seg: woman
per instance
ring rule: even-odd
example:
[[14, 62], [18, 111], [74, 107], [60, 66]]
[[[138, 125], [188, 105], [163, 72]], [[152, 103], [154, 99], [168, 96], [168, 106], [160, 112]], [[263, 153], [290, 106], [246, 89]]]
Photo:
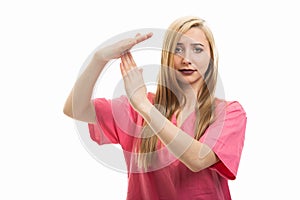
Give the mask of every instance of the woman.
[[[227, 101], [215, 98], [214, 94], [217, 78], [218, 57], [212, 33], [203, 20], [196, 17], [182, 17], [172, 23], [166, 32], [162, 49], [161, 68], [159, 73], [157, 90], [155, 94], [147, 93], [141, 72], [137, 66], [129, 50], [135, 45], [151, 37], [152, 33], [142, 35], [138, 34], [135, 38], [126, 39], [98, 50], [85, 70], [76, 82], [65, 104], [64, 113], [75, 119], [88, 122], [91, 138], [99, 144], [110, 143], [117, 143], [122, 146], [128, 170], [128, 188], [127, 199], [148, 199], [152, 200], [161, 199], [231, 199], [227, 180], [233, 180], [236, 176], [244, 142], [244, 138], [247, 118], [242, 106], [236, 101]], [[98, 77], [108, 61], [117, 58], [121, 58], [120, 68], [123, 78], [127, 97], [123, 96], [119, 98], [110, 100], [102, 98], [91, 99], [93, 89]]]

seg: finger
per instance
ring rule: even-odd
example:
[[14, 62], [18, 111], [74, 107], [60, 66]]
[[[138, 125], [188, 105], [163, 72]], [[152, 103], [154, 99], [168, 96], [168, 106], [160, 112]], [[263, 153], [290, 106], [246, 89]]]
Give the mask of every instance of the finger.
[[150, 36], [151, 38], [153, 34], [154, 33], [150, 32], [149, 33], [142, 35], [138, 33], [136, 37], [136, 44], [137, 44], [146, 40], [150, 38]]
[[121, 60], [122, 67], [124, 68], [125, 60], [124, 55], [126, 54], [124, 53], [123, 53], [120, 58]]
[[125, 53], [129, 50], [135, 45], [137, 44], [137, 40], [133, 38], [129, 38], [131, 39], [127, 39], [125, 42], [124, 46], [122, 47], [122, 51]]
[[122, 61], [120, 64], [120, 70], [123, 77], [127, 75], [126, 70], [125, 71]]
[[124, 44], [121, 50], [123, 52], [125, 52], [129, 50], [135, 45], [146, 40], [146, 39], [150, 39], [148, 38], [152, 37], [153, 33], [152, 32], [142, 35], [139, 33], [136, 34], [135, 38], [130, 38], [123, 41], [124, 43]]
[[124, 70], [126, 70], [126, 72], [130, 71], [131, 70], [131, 66], [132, 66], [131, 62], [128, 56], [128, 52], [126, 52], [121, 58]]
[[126, 53], [124, 53], [121, 57], [121, 65], [122, 69], [125, 73], [123, 74], [127, 74], [127, 70], [128, 72], [130, 70], [128, 66], [129, 66], [128, 62], [126, 58]]
[[132, 67], [136, 67], [136, 64], [133, 58], [131, 53], [129, 51], [128, 53], [128, 57], [132, 65]]
[[137, 44], [137, 40], [134, 38], [130, 38], [122, 41], [123, 42], [123, 46], [121, 47], [122, 49], [123, 54], [127, 52], [129, 50], [136, 44]]

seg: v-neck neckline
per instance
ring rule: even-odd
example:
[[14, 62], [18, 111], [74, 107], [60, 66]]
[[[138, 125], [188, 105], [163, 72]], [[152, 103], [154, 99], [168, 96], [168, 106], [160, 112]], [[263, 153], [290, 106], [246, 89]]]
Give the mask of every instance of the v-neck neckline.
[[194, 116], [195, 118], [195, 111], [194, 111], [190, 113], [182, 122], [180, 126], [178, 126], [177, 118], [176, 117], [176, 113], [173, 114], [171, 118], [171, 122], [176, 126], [179, 128], [183, 128], [186, 122], [192, 119], [195, 119], [191, 117], [193, 117]]

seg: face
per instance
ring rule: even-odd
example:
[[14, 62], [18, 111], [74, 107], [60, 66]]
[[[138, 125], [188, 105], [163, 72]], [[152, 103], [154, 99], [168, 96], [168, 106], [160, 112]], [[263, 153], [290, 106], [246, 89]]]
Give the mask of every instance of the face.
[[204, 75], [208, 67], [210, 60], [210, 49], [209, 44], [204, 33], [200, 28], [194, 27], [189, 30], [183, 35], [182, 35], [177, 44], [175, 50], [174, 61], [174, 65], [176, 72], [176, 76], [182, 86], [191, 86], [194, 90], [199, 91], [202, 84]]

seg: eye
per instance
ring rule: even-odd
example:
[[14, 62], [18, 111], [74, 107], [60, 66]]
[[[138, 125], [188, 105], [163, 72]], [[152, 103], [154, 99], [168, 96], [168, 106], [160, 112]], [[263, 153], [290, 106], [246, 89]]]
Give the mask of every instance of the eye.
[[204, 50], [203, 49], [199, 47], [195, 47], [193, 50], [194, 53], [200, 53]]
[[177, 46], [175, 49], [175, 53], [178, 54], [184, 53], [182, 52], [184, 51], [182, 47]]

